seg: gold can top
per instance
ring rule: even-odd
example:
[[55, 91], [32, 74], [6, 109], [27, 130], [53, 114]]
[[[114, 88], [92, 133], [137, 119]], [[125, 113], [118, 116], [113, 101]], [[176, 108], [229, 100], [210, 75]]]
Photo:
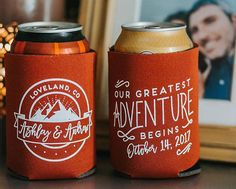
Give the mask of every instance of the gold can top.
[[186, 25], [178, 23], [169, 23], [163, 22], [165, 23], [145, 22], [137, 22], [133, 23], [127, 24], [122, 25], [122, 31], [116, 42], [114, 46], [114, 50], [118, 52], [135, 53], [149, 54], [160, 53], [169, 53], [183, 51], [192, 48], [193, 44], [186, 31]]

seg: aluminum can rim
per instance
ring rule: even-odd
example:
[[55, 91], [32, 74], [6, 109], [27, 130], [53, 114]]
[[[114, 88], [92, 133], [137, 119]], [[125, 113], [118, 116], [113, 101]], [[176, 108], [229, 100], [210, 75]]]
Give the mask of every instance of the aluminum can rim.
[[19, 31], [31, 33], [57, 33], [70, 32], [81, 31], [83, 27], [79, 24], [70, 22], [30, 22], [21, 24], [19, 26], [18, 25]]
[[120, 27], [123, 28], [121, 29], [134, 31], [147, 32], [159, 32], [170, 31], [174, 31], [184, 29], [186, 29], [186, 25], [185, 24], [177, 23], [164, 22], [160, 23], [156, 22], [134, 22], [132, 23], [124, 24]]

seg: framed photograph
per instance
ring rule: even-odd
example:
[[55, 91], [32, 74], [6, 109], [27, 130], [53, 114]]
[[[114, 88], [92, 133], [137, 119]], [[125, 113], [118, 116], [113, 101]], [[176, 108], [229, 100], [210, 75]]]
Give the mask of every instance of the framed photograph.
[[[199, 88], [200, 104], [199, 117], [201, 141], [201, 158], [204, 159], [225, 161], [236, 162], [236, 70], [235, 44], [236, 34], [236, 2], [229, 0], [167, 0], [163, 1], [147, 0], [132, 0], [128, 1], [122, 0], [112, 0], [108, 7], [107, 16], [111, 21], [109, 27], [105, 27], [109, 31], [105, 38], [108, 46], [107, 49], [112, 46], [120, 33], [122, 24], [137, 21], [148, 21], [161, 22], [165, 21], [174, 22], [184, 22], [187, 26], [189, 35], [192, 40], [199, 45], [200, 54], [199, 57]], [[104, 114], [101, 120], [108, 120], [107, 114]], [[105, 135], [103, 129], [99, 129], [101, 137]], [[107, 87], [99, 93], [107, 93]], [[104, 100], [101, 104], [107, 104]], [[105, 61], [103, 67], [107, 66]], [[103, 72], [103, 75], [108, 74]]]
[[200, 124], [218, 126], [236, 126], [236, 105], [236, 90], [235, 86], [236, 78], [234, 62], [235, 62], [235, 43], [236, 23], [235, 19], [236, 7], [236, 2], [229, 1], [225, 0], [221, 1], [217, 0], [200, 0], [178, 1], [168, 0], [164, 3], [151, 0], [141, 2], [139, 20], [148, 20], [160, 22], [166, 21], [177, 22], [183, 22], [187, 24], [189, 35], [193, 41], [199, 45], [200, 54], [199, 59], [199, 69], [200, 102]]

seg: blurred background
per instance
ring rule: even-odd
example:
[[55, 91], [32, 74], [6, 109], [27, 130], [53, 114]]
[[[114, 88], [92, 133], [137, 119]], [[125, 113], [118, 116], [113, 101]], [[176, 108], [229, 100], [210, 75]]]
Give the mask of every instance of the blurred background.
[[65, 21], [63, 20], [72, 21], [77, 21], [78, 17], [79, 9], [79, 0], [25, 0], [0, 0], [1, 5], [0, 8], [0, 16], [1, 22], [5, 25], [10, 23], [13, 21], [17, 21], [18, 23], [43, 20], [44, 21], [56, 21], [54, 20], [61, 21]]

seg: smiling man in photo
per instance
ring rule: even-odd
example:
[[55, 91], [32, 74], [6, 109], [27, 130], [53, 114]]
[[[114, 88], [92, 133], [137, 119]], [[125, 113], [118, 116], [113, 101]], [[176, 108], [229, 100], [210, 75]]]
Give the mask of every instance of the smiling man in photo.
[[235, 35], [235, 25], [236, 21], [235, 16], [230, 9], [228, 5], [222, 0], [200, 0], [195, 3], [190, 11], [189, 10], [188, 22], [190, 33], [193, 41], [199, 45], [200, 53], [200, 66], [201, 70], [200, 79], [200, 90], [202, 87], [203, 91], [201, 93], [203, 98], [222, 99], [229, 100], [231, 92], [232, 84], [233, 71], [234, 57]]

